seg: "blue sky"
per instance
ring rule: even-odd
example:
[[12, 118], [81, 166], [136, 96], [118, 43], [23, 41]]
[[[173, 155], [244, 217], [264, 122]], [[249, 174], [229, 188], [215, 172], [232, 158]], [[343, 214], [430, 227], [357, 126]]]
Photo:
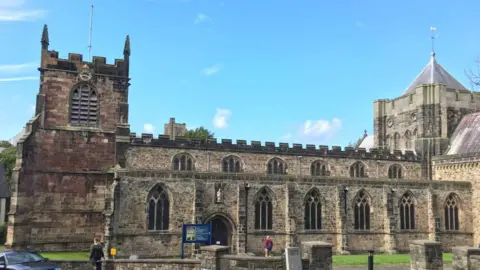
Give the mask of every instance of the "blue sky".
[[214, 132], [217, 138], [341, 145], [356, 140], [366, 128], [370, 135], [373, 131], [373, 103], [375, 99], [396, 97], [404, 91], [429, 60], [431, 48], [430, 25], [437, 28], [436, 52], [438, 62], [466, 86], [471, 87], [464, 73], [466, 68], [475, 68], [474, 60], [480, 56], [480, 26], [478, 16], [480, 1], [414, 0], [397, 1], [349, 0], [342, 1], [294, 0], [96, 0], [85, 1], [47, 0], [0, 0], [0, 139], [8, 139], [14, 136], [32, 116], [35, 97], [39, 90], [38, 71], [41, 29], [45, 23], [49, 26], [50, 48], [60, 52], [63, 59], [71, 52], [87, 54], [90, 4], [94, 4], [93, 55], [106, 57], [109, 63], [121, 57], [126, 34], [131, 36], [132, 53], [131, 58], [130, 121], [132, 132], [152, 131], [156, 134], [163, 133], [163, 125], [171, 116], [191, 128], [203, 125]]

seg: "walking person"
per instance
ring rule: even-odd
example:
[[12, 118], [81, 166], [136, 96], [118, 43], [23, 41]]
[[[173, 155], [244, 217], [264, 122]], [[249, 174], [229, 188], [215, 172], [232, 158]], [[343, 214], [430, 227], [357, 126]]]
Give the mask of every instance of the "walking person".
[[96, 269], [97, 270], [102, 270], [102, 260], [105, 256], [104, 257], [103, 247], [100, 243], [99, 239], [97, 238], [94, 239], [94, 244], [91, 246], [90, 251], [90, 259], [93, 265], [95, 265]]
[[271, 256], [271, 252], [273, 248], [273, 242], [271, 238], [269, 237], [271, 236], [267, 236], [265, 240], [265, 246], [264, 244], [265, 253], [265, 257], [269, 257]]

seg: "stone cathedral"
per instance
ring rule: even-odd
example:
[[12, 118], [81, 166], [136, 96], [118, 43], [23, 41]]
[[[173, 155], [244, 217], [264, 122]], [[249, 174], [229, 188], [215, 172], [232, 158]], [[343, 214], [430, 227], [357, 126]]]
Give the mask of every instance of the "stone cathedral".
[[[364, 252], [371, 249], [381, 252], [406, 252], [409, 240], [428, 239], [440, 241], [446, 251], [457, 245], [474, 245], [480, 241], [479, 161], [480, 143], [478, 134], [480, 95], [467, 89], [443, 68], [432, 54], [429, 62], [410, 86], [398, 98], [374, 101], [374, 135], [365, 137], [359, 147], [324, 146], [223, 139], [203, 141], [188, 140], [184, 138], [185, 126], [171, 119], [162, 135], [132, 133], [129, 124], [129, 96], [130, 38], [126, 37], [122, 58], [108, 63], [105, 57], [94, 57], [85, 62], [82, 55], [70, 53], [67, 59], [59, 58], [59, 53], [51, 49], [48, 28], [44, 26], [41, 42], [40, 87], [37, 95], [35, 115], [26, 125], [25, 132], [17, 145], [17, 160], [12, 179], [12, 198], [8, 221], [7, 248], [35, 248], [47, 251], [66, 251], [89, 247], [93, 236], [101, 237], [107, 247], [116, 247], [119, 257], [139, 254], [144, 257], [179, 256], [182, 223], [212, 223], [214, 241], [229, 246], [236, 253], [261, 253], [266, 235], [274, 239], [274, 253], [308, 240], [318, 240], [332, 243], [338, 253]], [[192, 253], [197, 247], [193, 246], [186, 251]]]

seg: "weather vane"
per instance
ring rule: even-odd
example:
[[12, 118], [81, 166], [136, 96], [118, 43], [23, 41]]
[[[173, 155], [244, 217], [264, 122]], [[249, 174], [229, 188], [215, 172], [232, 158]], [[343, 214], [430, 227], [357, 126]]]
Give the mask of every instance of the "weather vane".
[[436, 27], [431, 26], [430, 28], [431, 34], [432, 50], [432, 54], [434, 54], [435, 53], [434, 46], [435, 39], [439, 36], [435, 35], [436, 29]]

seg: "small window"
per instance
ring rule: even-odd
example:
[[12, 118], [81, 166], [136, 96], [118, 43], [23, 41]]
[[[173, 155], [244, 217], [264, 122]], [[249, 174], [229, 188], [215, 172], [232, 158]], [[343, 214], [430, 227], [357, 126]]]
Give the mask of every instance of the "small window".
[[359, 161], [350, 166], [350, 177], [361, 178], [366, 177], [365, 166], [362, 162]]
[[326, 176], [327, 174], [327, 166], [324, 162], [320, 161], [316, 161], [311, 164], [311, 175], [314, 176]]
[[274, 158], [270, 160], [267, 165], [267, 173], [270, 174], [286, 174], [286, 165], [281, 159], [277, 158]]
[[391, 165], [388, 170], [388, 178], [391, 179], [402, 179], [402, 167], [400, 165], [396, 164], [392, 165]]
[[194, 167], [193, 162], [193, 158], [188, 154], [180, 154], [176, 156], [175, 156], [173, 160], [173, 170], [178, 171], [193, 171]]
[[148, 206], [148, 231], [160, 231], [169, 229], [169, 209], [170, 205], [169, 201], [168, 196], [165, 189], [160, 186], [155, 186], [152, 190], [149, 195]]
[[227, 156], [229, 157], [225, 157], [222, 162], [222, 171], [224, 172], [233, 173], [237, 173], [241, 172], [241, 163], [239, 158], [235, 156]]

